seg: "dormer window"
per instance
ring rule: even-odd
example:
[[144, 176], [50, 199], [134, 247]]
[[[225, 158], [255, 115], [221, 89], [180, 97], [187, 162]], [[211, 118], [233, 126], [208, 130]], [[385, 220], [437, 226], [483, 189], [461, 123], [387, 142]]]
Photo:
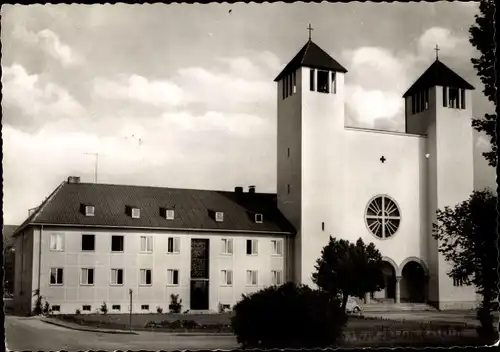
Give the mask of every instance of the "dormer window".
[[136, 219], [140, 218], [140, 208], [129, 206], [127, 206], [127, 214], [133, 218]]
[[86, 205], [85, 208], [85, 216], [94, 216], [95, 214], [95, 207], [92, 205]]
[[255, 214], [255, 223], [263, 223], [263, 214]]
[[172, 209], [166, 209], [166, 219], [169, 220], [174, 220], [175, 216], [175, 211]]
[[222, 212], [216, 212], [215, 214], [215, 218], [216, 222], [223, 222], [224, 220], [224, 213]]

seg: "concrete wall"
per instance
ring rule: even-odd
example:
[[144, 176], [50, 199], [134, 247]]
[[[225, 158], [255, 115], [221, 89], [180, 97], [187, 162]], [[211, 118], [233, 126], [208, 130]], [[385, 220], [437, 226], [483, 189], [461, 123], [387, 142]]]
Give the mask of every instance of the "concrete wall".
[[[149, 232], [136, 232], [124, 230], [92, 230], [49, 228], [44, 228], [41, 237], [41, 252], [40, 289], [51, 305], [60, 305], [62, 313], [73, 313], [84, 305], [90, 305], [93, 312], [105, 301], [109, 310], [114, 305], [121, 305], [121, 312], [127, 312], [129, 305], [129, 289], [133, 290], [133, 312], [141, 312], [141, 305], [148, 304], [150, 312], [156, 312], [156, 307], [160, 306], [167, 312], [171, 294], [179, 294], [183, 304], [183, 310], [190, 309], [191, 238], [209, 238], [210, 258], [209, 309], [216, 311], [219, 303], [234, 305], [241, 299], [241, 295], [259, 290], [271, 284], [271, 270], [279, 270], [285, 272], [286, 250], [283, 256], [275, 256], [271, 254], [271, 239], [280, 239], [284, 241], [284, 249], [289, 244], [285, 237], [259, 236], [230, 233], [226, 234], [182, 232], [171, 233]], [[59, 233], [64, 235], [64, 250], [58, 252], [49, 250], [50, 233]], [[81, 234], [95, 234], [95, 252], [81, 252]], [[50, 268], [64, 267], [64, 285], [50, 285]], [[84, 286], [80, 284], [81, 268], [94, 268], [94, 286]], [[111, 235], [124, 235], [124, 253], [111, 253]], [[140, 235], [153, 236], [153, 253], [140, 253]], [[180, 254], [167, 254], [167, 237], [180, 237]], [[152, 269], [152, 286], [139, 286], [139, 269]], [[111, 268], [124, 269], [124, 284], [119, 286], [111, 285]], [[179, 286], [167, 286], [167, 269], [179, 269]], [[221, 238], [233, 238], [233, 255], [225, 255], [221, 253]], [[258, 255], [250, 256], [246, 254], [246, 239], [258, 239]], [[258, 270], [258, 285], [250, 288], [246, 284], [246, 270]], [[233, 285], [228, 287], [222, 285], [221, 270], [233, 270]], [[33, 266], [33, 287], [37, 285], [38, 269], [37, 260]], [[39, 250], [38, 242], [34, 249], [35, 253]]]

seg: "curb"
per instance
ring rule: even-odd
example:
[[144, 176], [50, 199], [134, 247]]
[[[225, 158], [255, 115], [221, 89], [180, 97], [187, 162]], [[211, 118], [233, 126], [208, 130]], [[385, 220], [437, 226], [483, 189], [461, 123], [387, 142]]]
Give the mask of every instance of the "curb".
[[123, 334], [134, 335], [138, 335], [138, 332], [119, 330], [109, 330], [105, 329], [89, 328], [81, 326], [71, 326], [66, 324], [53, 321], [48, 319], [43, 319], [42, 317], [41, 321], [50, 324], [62, 327], [73, 330], [92, 332], [106, 333], [115, 334]]

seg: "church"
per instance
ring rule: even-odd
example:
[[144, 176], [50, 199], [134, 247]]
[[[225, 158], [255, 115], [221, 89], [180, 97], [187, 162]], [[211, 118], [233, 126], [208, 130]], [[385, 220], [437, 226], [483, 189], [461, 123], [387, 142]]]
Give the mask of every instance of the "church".
[[125, 185], [82, 183], [78, 176], [71, 176], [59, 185], [45, 201], [33, 210], [14, 234], [16, 247], [14, 297], [16, 310], [26, 314], [34, 308], [36, 290], [50, 303], [53, 313], [96, 313], [105, 302], [110, 313], [150, 313], [168, 311], [172, 295], [178, 295], [184, 311], [220, 311], [229, 309], [246, 294], [289, 281], [314, 286], [311, 277], [317, 259], [331, 236], [355, 242], [359, 238], [374, 243], [383, 256], [386, 289], [365, 296], [364, 305], [389, 304], [396, 308], [406, 304], [417, 303], [443, 310], [476, 307], [475, 289], [447, 276], [450, 266], [438, 251], [438, 243], [432, 238], [432, 224], [436, 219], [436, 209], [455, 205], [468, 198], [473, 190], [473, 146], [471, 85], [437, 59], [402, 96], [405, 103], [405, 133], [345, 127], [345, 81], [349, 77], [346, 69], [310, 39], [275, 78], [277, 93], [277, 194], [259, 193], [256, 187], [234, 187], [234, 191], [197, 190]]

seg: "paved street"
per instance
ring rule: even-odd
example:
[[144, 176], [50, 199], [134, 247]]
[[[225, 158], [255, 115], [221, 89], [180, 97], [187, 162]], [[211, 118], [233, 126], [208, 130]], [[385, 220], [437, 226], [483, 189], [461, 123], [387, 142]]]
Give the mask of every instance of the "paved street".
[[72, 330], [45, 323], [34, 317], [28, 317], [6, 316], [5, 324], [7, 347], [13, 351], [29, 350], [33, 351], [38, 350], [64, 350], [68, 351], [89, 350], [146, 350], [221, 349], [230, 350], [238, 347], [235, 337], [221, 336], [174, 336], [162, 333], [142, 332], [137, 335], [113, 334], [88, 332]]

